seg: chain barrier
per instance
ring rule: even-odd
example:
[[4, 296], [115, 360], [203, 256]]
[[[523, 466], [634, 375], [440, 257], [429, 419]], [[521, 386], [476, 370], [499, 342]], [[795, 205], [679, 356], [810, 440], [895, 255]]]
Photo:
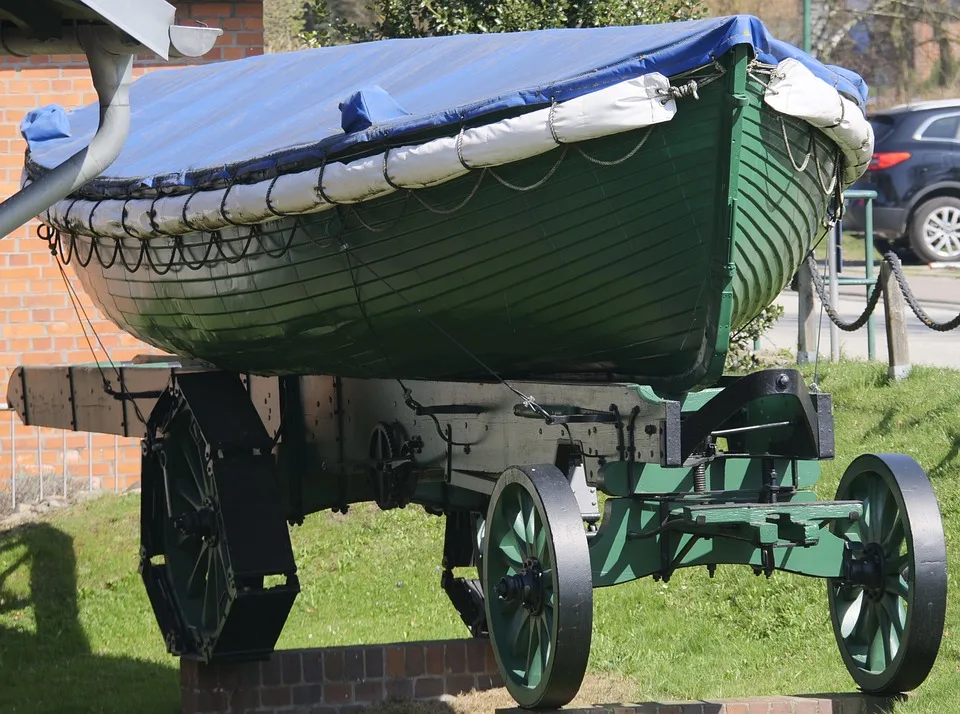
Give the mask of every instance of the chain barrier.
[[[838, 315], [835, 306], [831, 305], [824, 281], [819, 272], [816, 261], [812, 253], [807, 256], [805, 265], [810, 272], [812, 281], [820, 301], [831, 321], [841, 330], [851, 332], [858, 330], [864, 325], [875, 310], [883, 289], [879, 277], [874, 285], [865, 309], [857, 319], [851, 322], [845, 322]], [[934, 320], [926, 313], [913, 293], [903, 272], [900, 260], [894, 252], [887, 252], [883, 257], [883, 262], [889, 264], [892, 272], [904, 296], [906, 303], [919, 320], [928, 328], [940, 332], [946, 332], [960, 327], [960, 314], [948, 321], [940, 323]]]

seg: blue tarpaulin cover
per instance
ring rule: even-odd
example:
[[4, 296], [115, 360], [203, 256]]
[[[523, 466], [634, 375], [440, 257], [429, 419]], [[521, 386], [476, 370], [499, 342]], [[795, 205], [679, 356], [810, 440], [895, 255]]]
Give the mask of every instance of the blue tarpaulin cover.
[[[658, 25], [570, 29], [390, 40], [252, 57], [241, 60], [151, 72], [134, 83], [131, 89], [132, 120], [130, 136], [117, 160], [83, 192], [111, 196], [136, 191], [191, 189], [292, 169], [304, 164], [401, 139], [415, 132], [446, 127], [455, 130], [464, 122], [507, 110], [538, 108], [654, 71], [670, 76], [708, 64], [736, 44], [749, 44], [758, 60], [772, 64], [788, 57], [797, 58], [815, 74], [862, 106], [866, 99], [866, 85], [856, 73], [823, 64], [794, 47], [773, 38], [757, 17], [743, 15]], [[71, 136], [43, 135], [29, 142], [29, 168], [33, 173], [54, 167], [88, 144], [97, 129], [99, 113], [95, 104], [70, 114]]]

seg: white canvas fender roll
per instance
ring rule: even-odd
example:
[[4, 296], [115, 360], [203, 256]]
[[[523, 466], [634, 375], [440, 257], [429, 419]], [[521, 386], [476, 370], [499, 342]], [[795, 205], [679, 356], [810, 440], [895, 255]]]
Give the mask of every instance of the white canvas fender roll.
[[669, 121], [676, 114], [676, 102], [669, 93], [670, 82], [663, 74], [655, 73], [629, 80], [581, 97], [575, 98], [556, 106], [553, 115], [553, 127], [558, 138], [564, 142], [583, 141], [658, 123]]
[[402, 147], [345, 164], [335, 161], [322, 167], [261, 182], [156, 199], [66, 200], [58, 202], [43, 215], [46, 222], [59, 229], [90, 236], [146, 239], [164, 234], [179, 235], [202, 230], [216, 230], [238, 223], [251, 224], [275, 219], [278, 214], [304, 214], [324, 211], [339, 203], [355, 203], [384, 196], [400, 189], [414, 189], [437, 185], [464, 175], [472, 169], [491, 168], [540, 155], [566, 144], [607, 136], [672, 120], [677, 111], [676, 102], [669, 92], [669, 80], [663, 74], [655, 73], [628, 80], [553, 106], [464, 131], [460, 135]]
[[764, 93], [764, 101], [775, 111], [804, 120], [816, 127], [839, 146], [845, 158], [844, 174], [841, 178], [843, 187], [849, 186], [864, 173], [872, 157], [874, 145], [874, 135], [872, 127], [858, 106], [841, 95], [835, 88], [816, 76], [800, 62], [792, 58], [783, 60], [778, 64]]

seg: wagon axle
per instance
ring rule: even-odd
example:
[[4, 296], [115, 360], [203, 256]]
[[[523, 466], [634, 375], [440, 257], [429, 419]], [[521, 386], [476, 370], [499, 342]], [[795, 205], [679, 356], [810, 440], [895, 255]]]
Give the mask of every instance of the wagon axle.
[[208, 506], [204, 506], [197, 510], [193, 511], [188, 511], [179, 516], [174, 522], [174, 527], [185, 536], [200, 536], [204, 538], [208, 538], [214, 535], [216, 526], [215, 521], [215, 512]]
[[523, 607], [533, 614], [539, 613], [542, 607], [543, 589], [542, 583], [543, 571], [538, 560], [534, 558], [528, 558], [523, 561], [522, 569], [518, 573], [503, 576], [497, 586], [497, 595], [504, 602], [509, 603], [519, 600]]

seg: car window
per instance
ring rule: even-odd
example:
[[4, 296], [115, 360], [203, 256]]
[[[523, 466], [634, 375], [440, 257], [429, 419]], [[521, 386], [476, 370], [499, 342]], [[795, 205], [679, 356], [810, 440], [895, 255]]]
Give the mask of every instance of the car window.
[[869, 118], [869, 122], [873, 128], [876, 143], [880, 141], [893, 131], [895, 123], [893, 117], [882, 115], [878, 115]]
[[923, 131], [921, 138], [931, 140], [955, 140], [960, 126], [960, 115], [953, 115], [939, 118], [931, 122]]

